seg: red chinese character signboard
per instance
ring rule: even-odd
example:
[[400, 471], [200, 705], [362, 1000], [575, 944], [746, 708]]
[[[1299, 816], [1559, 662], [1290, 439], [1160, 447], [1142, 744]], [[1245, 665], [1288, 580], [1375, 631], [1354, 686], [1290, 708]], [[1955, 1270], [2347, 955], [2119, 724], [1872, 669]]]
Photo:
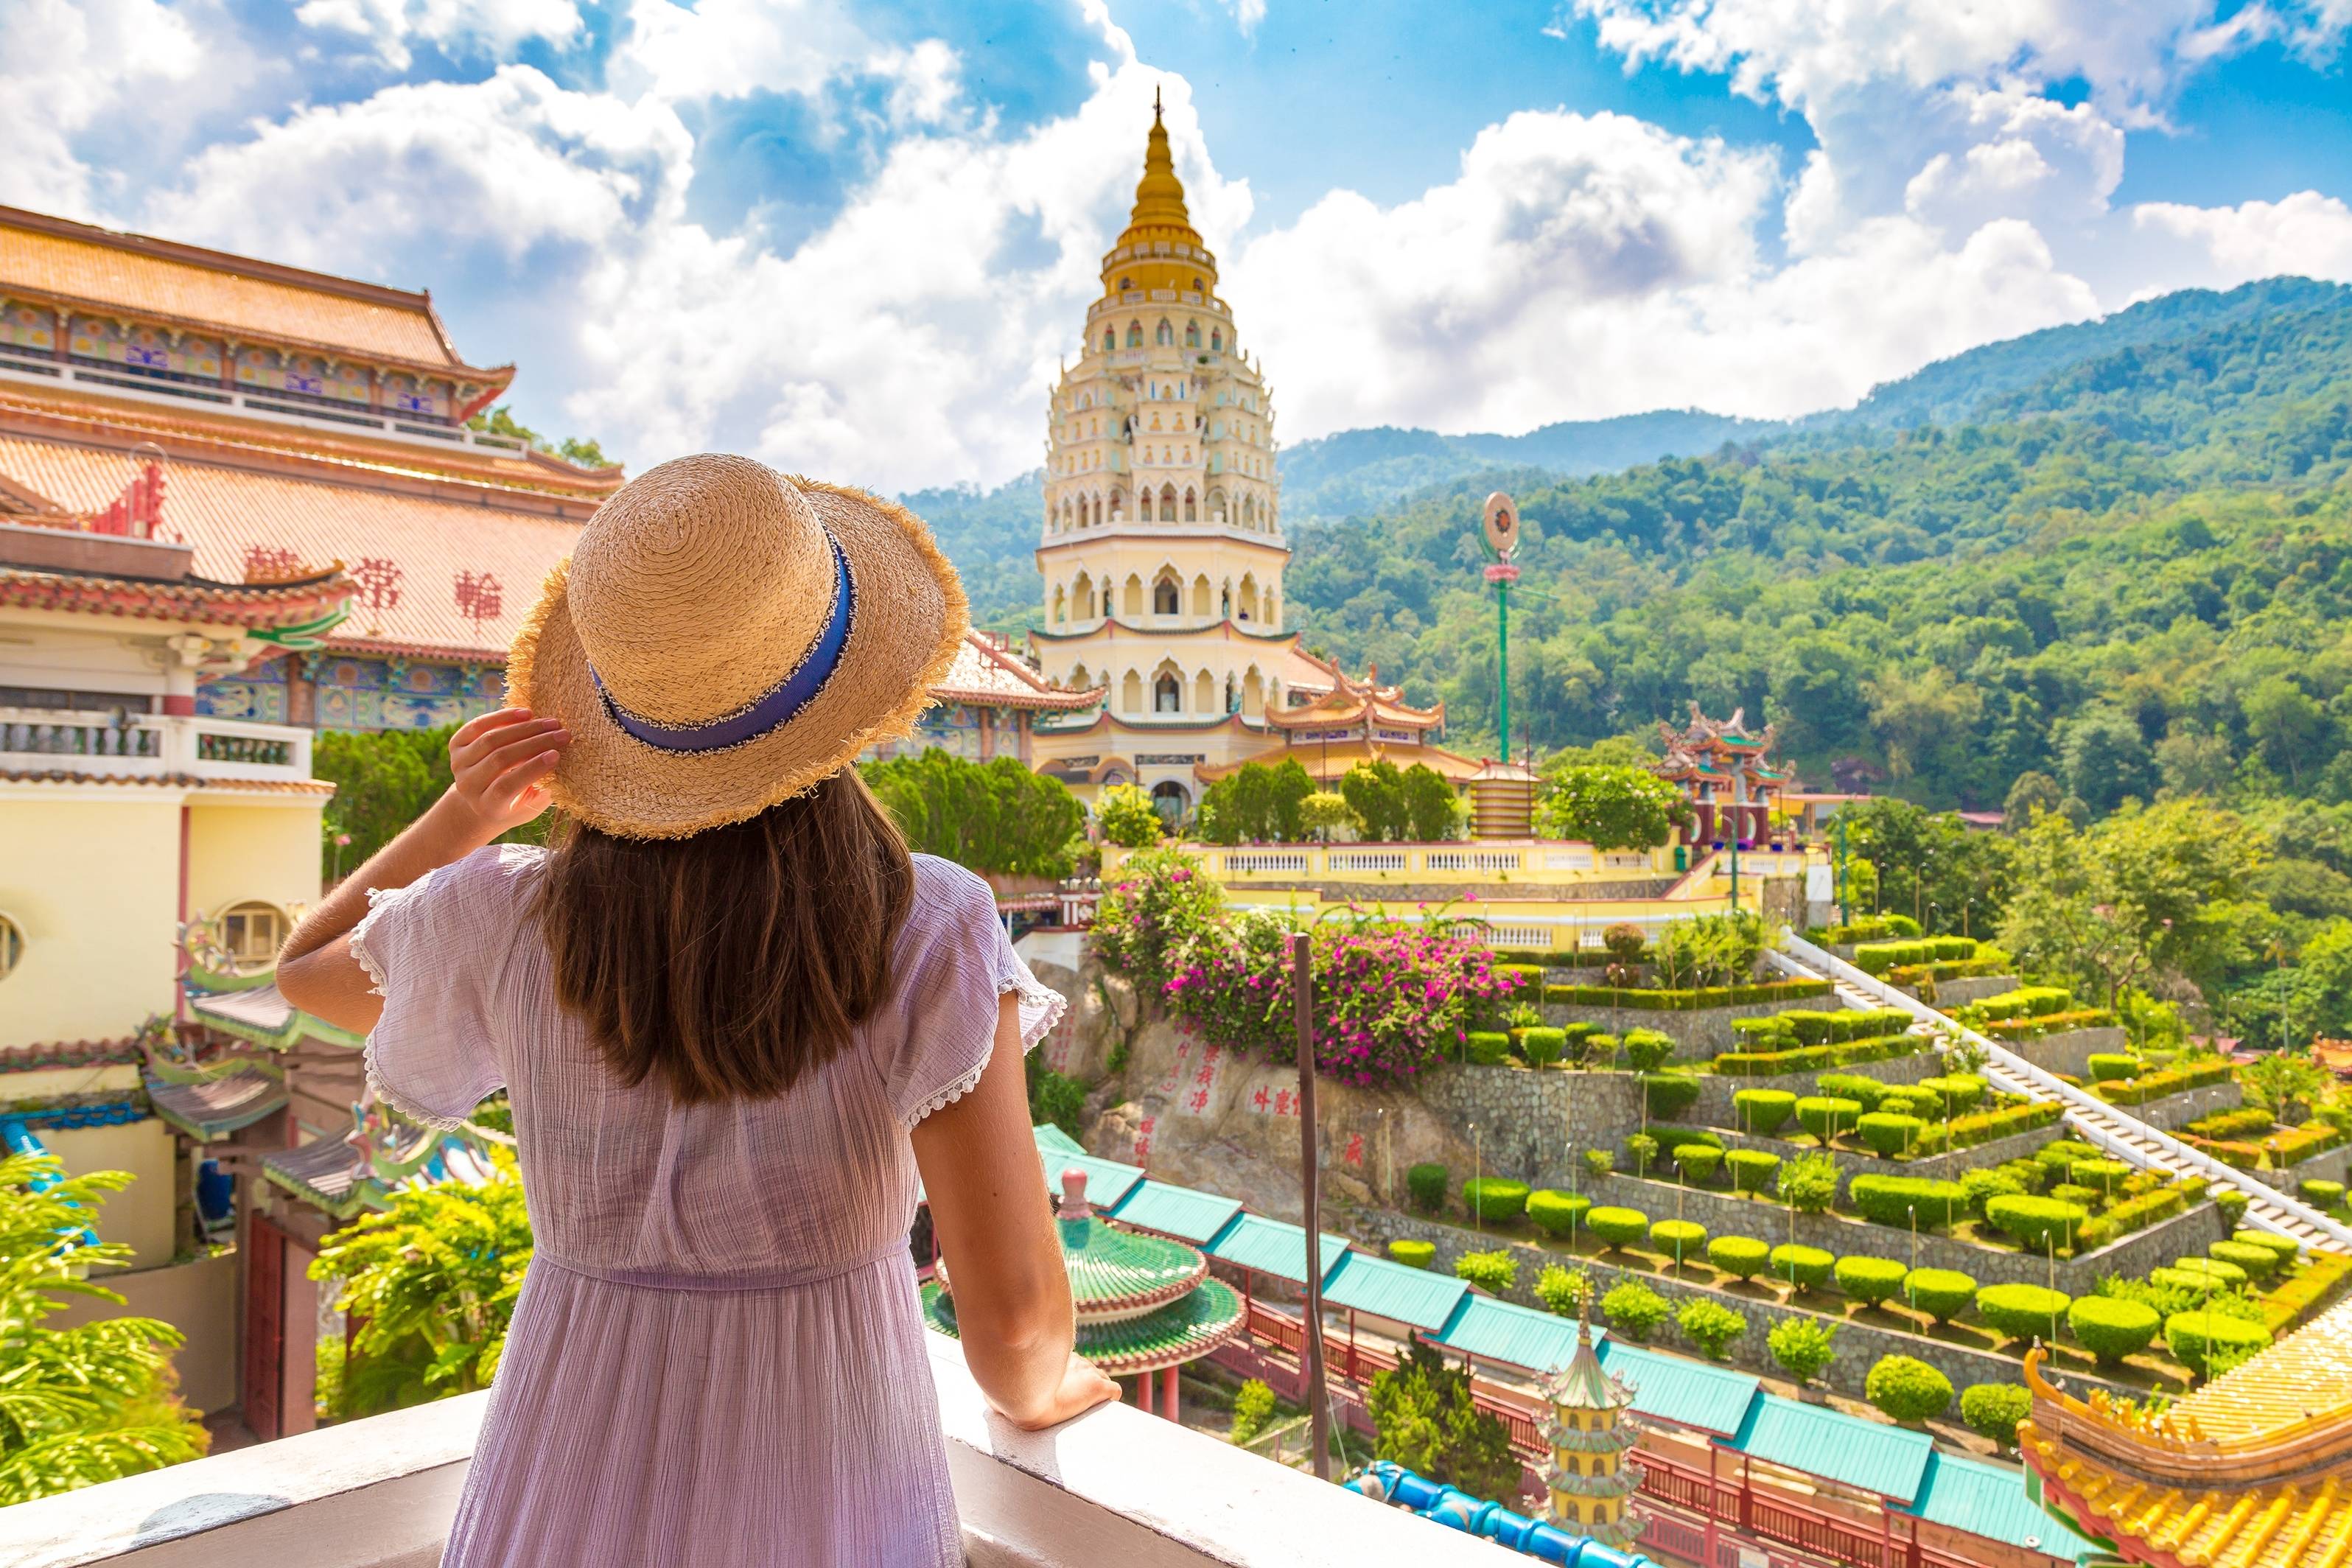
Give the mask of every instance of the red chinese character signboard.
[[1145, 1163], [1149, 1155], [1153, 1130], [1157, 1120], [1151, 1117], [1145, 1117], [1139, 1121], [1134, 1143], [1133, 1160], [1139, 1164]]
[[380, 611], [396, 607], [401, 596], [399, 584], [404, 570], [387, 557], [364, 557], [348, 573], [357, 585], [356, 599], [372, 609]]
[[486, 621], [498, 618], [502, 606], [502, 586], [495, 576], [487, 573], [478, 574], [468, 571], [457, 574], [454, 591], [455, 602], [459, 612], [474, 621], [478, 628]]
[[1343, 1158], [1347, 1163], [1359, 1167], [1364, 1164], [1364, 1141], [1360, 1132], [1350, 1135], [1344, 1150]]

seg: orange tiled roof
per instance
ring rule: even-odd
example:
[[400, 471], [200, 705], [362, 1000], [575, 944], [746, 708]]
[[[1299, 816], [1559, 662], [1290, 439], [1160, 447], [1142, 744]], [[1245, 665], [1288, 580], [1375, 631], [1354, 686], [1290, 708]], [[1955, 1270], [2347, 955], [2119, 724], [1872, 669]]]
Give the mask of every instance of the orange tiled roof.
[[0, 206], [0, 295], [114, 309], [140, 317], [215, 329], [252, 341], [291, 342], [448, 371], [472, 371], [456, 353], [426, 293], [395, 289], [145, 237], [117, 232]]
[[264, 779], [204, 776], [184, 773], [142, 775], [119, 775], [65, 769], [34, 770], [0, 770], [0, 783], [58, 783], [109, 784], [128, 787], [161, 787], [310, 795], [332, 795], [337, 786], [328, 780]]
[[[1482, 770], [1482, 763], [1430, 743], [1368, 742], [1360, 738], [1328, 743], [1296, 742], [1285, 749], [1250, 759], [1270, 764], [1295, 758], [1319, 784], [1333, 784], [1356, 765], [1386, 759], [1402, 770], [1421, 763], [1452, 784], [1458, 784], [1476, 776]], [[1242, 763], [1227, 765], [1198, 764], [1195, 774], [1212, 783], [1239, 770]]]
[[1101, 699], [1101, 689], [1074, 692], [1051, 687], [1034, 669], [1000, 647], [986, 632], [970, 631], [945, 677], [931, 689], [941, 701], [962, 701], [982, 706], [1071, 710], [1090, 707]]
[[[201, 576], [235, 584], [257, 563], [324, 568], [341, 561], [357, 584], [349, 618], [330, 636], [331, 646], [372, 647], [499, 661], [550, 570], [570, 554], [581, 523], [492, 509], [472, 500], [371, 489], [294, 473], [274, 473], [183, 459], [165, 468], [164, 527], [195, 546], [194, 571]], [[132, 469], [125, 453], [0, 433], [0, 473], [77, 512], [98, 511], [120, 494]], [[493, 581], [496, 591], [473, 597], [474, 615], [458, 597], [462, 574]]]
[[547, 493], [592, 506], [620, 487], [625, 478], [621, 466], [589, 470], [544, 452], [505, 454], [484, 448], [397, 442], [355, 430], [348, 434], [210, 412], [198, 404], [177, 407], [100, 394], [80, 384], [11, 384], [0, 387], [0, 425], [75, 439], [152, 440], [173, 449], [204, 448], [333, 466], [359, 475], [452, 479], [520, 492]]

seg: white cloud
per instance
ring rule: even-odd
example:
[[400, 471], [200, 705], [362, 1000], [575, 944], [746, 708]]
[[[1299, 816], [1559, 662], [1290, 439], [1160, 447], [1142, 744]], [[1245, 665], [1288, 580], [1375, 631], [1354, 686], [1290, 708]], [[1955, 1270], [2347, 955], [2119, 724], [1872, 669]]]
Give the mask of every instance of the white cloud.
[[2231, 207], [2202, 208], [2174, 204], [2145, 203], [2131, 209], [2132, 231], [2142, 247], [2139, 269], [2159, 280], [2142, 285], [2144, 293], [2194, 285], [2226, 288], [2265, 277], [2291, 274], [2352, 282], [2352, 207], [2341, 199], [2305, 190], [2277, 202], [2250, 201]]
[[1222, 0], [1227, 9], [1232, 12], [1238, 30], [1244, 37], [1251, 37], [1264, 19], [1267, 9], [1267, 0]]
[[354, 38], [367, 45], [378, 60], [394, 71], [405, 71], [413, 62], [413, 45], [425, 44], [446, 55], [498, 58], [530, 39], [563, 46], [580, 36], [584, 22], [573, 0], [306, 0], [295, 9], [296, 19], [304, 26]]
[[2082, 317], [2095, 309], [2087, 287], [2060, 272], [2034, 229], [2014, 220], [1987, 224], [1948, 249], [1934, 227], [1902, 216], [1868, 221], [1775, 271], [1763, 262], [1754, 238], [1782, 193], [1770, 159], [1615, 115], [1520, 113], [1481, 134], [1454, 182], [1387, 209], [1345, 191], [1325, 197], [1289, 227], [1252, 241], [1227, 279], [1243, 334], [1265, 358], [1289, 439], [1379, 422], [1517, 431], [1553, 420], [1696, 405], [1725, 412], [1781, 416], [1853, 400], [1874, 384], [1991, 337]]
[[880, 52], [845, 5], [833, 0], [706, 0], [700, 5], [676, 4], [671, 0], [632, 0], [625, 33], [606, 64], [609, 89], [632, 99], [647, 95], [669, 100], [741, 97], [757, 89], [783, 94], [814, 94], [845, 68]]
[[0, 8], [0, 202], [81, 217], [95, 216], [105, 204], [104, 182], [75, 148], [78, 136], [155, 94], [177, 92], [221, 66], [212, 58], [192, 20], [151, 0], [13, 0]]

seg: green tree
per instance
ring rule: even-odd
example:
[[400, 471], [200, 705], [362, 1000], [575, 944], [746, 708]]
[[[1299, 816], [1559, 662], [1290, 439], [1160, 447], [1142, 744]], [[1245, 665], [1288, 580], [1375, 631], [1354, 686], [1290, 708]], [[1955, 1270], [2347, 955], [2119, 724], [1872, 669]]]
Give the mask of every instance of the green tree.
[[1689, 814], [1681, 789], [1644, 768], [1634, 766], [1582, 766], [1545, 769], [1542, 781], [1543, 794], [1538, 806], [1538, 829], [1548, 837], [1591, 843], [1598, 848], [1646, 849], [1664, 845]]
[[2154, 795], [2158, 774], [2155, 757], [2135, 720], [2114, 708], [2098, 707], [2088, 710], [2059, 727], [2056, 738], [2061, 776], [2069, 793], [2099, 816], [2114, 810], [2127, 797], [2146, 799]]
[[1408, 837], [1416, 842], [1441, 842], [1454, 838], [1462, 817], [1462, 801], [1444, 777], [1424, 764], [1416, 763], [1402, 771], [1400, 784]]
[[[322, 815], [322, 870], [331, 878], [353, 869], [406, 827], [446, 790], [453, 777], [447, 750], [456, 724], [424, 730], [365, 731], [320, 731], [313, 741], [313, 773], [338, 786]], [[500, 842], [545, 843], [551, 813], [505, 836]]]
[[911, 848], [949, 858], [977, 871], [1059, 878], [1069, 875], [1074, 846], [1084, 827], [1084, 806], [1061, 781], [1034, 772], [1007, 755], [977, 764], [938, 749], [860, 765], [861, 775], [905, 834]]
[[494, 1153], [492, 1177], [479, 1185], [448, 1183], [406, 1188], [394, 1194], [391, 1206], [329, 1237], [310, 1269], [312, 1279], [335, 1285], [337, 1307], [361, 1319], [340, 1384], [340, 1416], [365, 1415], [487, 1388], [496, 1372], [533, 1243], [520, 1176], [510, 1155]]
[[1364, 838], [1380, 841], [1405, 839], [1411, 830], [1411, 817], [1404, 794], [1402, 773], [1394, 763], [1384, 759], [1355, 764], [1340, 781], [1340, 794], [1360, 822]]
[[1304, 830], [1328, 842], [1332, 833], [1359, 830], [1361, 826], [1343, 795], [1336, 792], [1318, 790], [1300, 802], [1301, 824]]
[[1115, 845], [1133, 848], [1156, 845], [1164, 836], [1164, 824], [1150, 795], [1136, 785], [1112, 785], [1101, 791], [1096, 805], [1096, 817], [1105, 838]]
[[1278, 763], [1249, 762], [1210, 786], [1202, 798], [1198, 827], [1202, 841], [1230, 845], [1244, 842], [1294, 842], [1307, 836], [1305, 803], [1314, 792], [1314, 783], [1296, 757], [1285, 757]]
[[1835, 821], [1843, 824], [1849, 854], [1867, 860], [1875, 868], [1878, 906], [1917, 919], [1930, 934], [1982, 933], [1996, 927], [2010, 889], [2010, 844], [2004, 836], [1970, 832], [1952, 812], [1935, 813], [1899, 798], [1879, 797], [1841, 807]]
[[87, 1280], [89, 1269], [124, 1267], [131, 1259], [127, 1245], [97, 1242], [89, 1229], [108, 1194], [123, 1190], [134, 1178], [119, 1171], [68, 1176], [53, 1155], [15, 1154], [0, 1160], [0, 1507], [192, 1459], [205, 1452], [207, 1437], [198, 1419], [174, 1398], [169, 1352], [183, 1342], [179, 1330], [152, 1319], [117, 1316], [58, 1331], [44, 1325], [70, 1295], [121, 1304], [121, 1294]]
[[2304, 767], [2321, 759], [2315, 755], [2330, 728], [2327, 712], [2288, 676], [2273, 675], [2258, 682], [2240, 699], [2248, 734], [2261, 748], [2266, 762], [2287, 773], [2291, 783], [2299, 788]]
[[1467, 1373], [1446, 1364], [1435, 1350], [1415, 1336], [1398, 1366], [1375, 1377], [1366, 1398], [1375, 1426], [1374, 1454], [1481, 1498], [1507, 1499], [1516, 1497], [1521, 1467], [1509, 1447], [1507, 1429], [1494, 1416], [1475, 1408]]

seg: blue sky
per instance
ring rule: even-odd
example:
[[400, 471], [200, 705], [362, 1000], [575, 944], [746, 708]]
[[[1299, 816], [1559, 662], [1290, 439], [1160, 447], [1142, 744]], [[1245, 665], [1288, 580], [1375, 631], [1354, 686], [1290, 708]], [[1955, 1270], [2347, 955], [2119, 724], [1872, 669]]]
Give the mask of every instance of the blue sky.
[[2352, 0], [1567, 0], [1415, 5], [1317, 0], [918, 0], [866, 6], [804, 0], [16, 0], [0, 16], [0, 201], [433, 290], [462, 348], [478, 362], [518, 363], [517, 412], [551, 433], [593, 433], [635, 464], [715, 447], [878, 488], [1003, 479], [1038, 462], [1045, 396], [1125, 213], [1155, 87], [1242, 332], [1272, 377], [1286, 440], [1373, 423], [1500, 431], [1669, 405], [1778, 416], [1842, 404], [1937, 356], [2165, 291], [2286, 272], [2352, 279]]

